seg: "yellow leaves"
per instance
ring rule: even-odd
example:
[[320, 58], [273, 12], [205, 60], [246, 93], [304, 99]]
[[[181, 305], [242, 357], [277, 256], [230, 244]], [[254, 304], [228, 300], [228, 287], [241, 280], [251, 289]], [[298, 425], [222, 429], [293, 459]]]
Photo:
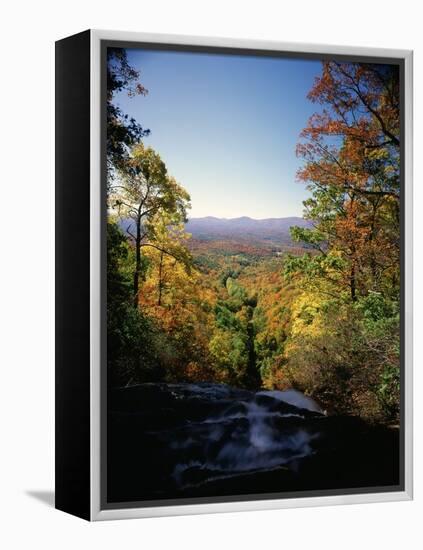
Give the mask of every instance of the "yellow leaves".
[[371, 149], [367, 150], [367, 158], [373, 160], [379, 160], [388, 159], [389, 157], [389, 152], [387, 149], [383, 148], [373, 148], [375, 149]]
[[300, 295], [294, 302], [291, 309], [291, 336], [294, 337], [300, 334], [307, 334], [316, 336], [324, 331], [324, 327], [319, 321], [319, 312], [327, 299], [325, 300], [322, 295], [314, 294], [310, 292], [304, 291]]
[[232, 350], [232, 336], [230, 332], [222, 329], [216, 328], [213, 336], [210, 341], [209, 346], [209, 350], [212, 355], [217, 362], [219, 366], [224, 367], [230, 363], [230, 359], [229, 357]]
[[[156, 320], [163, 331], [183, 340], [189, 339], [188, 345], [196, 349], [202, 358], [202, 365], [207, 364], [208, 342], [212, 332], [214, 314], [213, 311], [215, 298], [211, 290], [205, 285], [201, 275], [197, 270], [193, 269], [188, 273], [183, 265], [170, 256], [152, 248], [145, 248], [145, 255], [149, 263], [145, 280], [142, 285], [140, 295], [141, 308], [150, 316]], [[200, 372], [199, 368], [192, 366], [190, 373]]]

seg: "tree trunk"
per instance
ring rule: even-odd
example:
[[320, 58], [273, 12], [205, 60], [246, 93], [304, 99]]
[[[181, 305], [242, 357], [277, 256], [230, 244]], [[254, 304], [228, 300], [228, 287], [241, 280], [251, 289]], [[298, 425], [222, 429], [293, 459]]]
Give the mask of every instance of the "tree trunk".
[[372, 215], [370, 231], [369, 239], [370, 245], [370, 265], [372, 281], [372, 288], [376, 290], [377, 282], [376, 258], [373, 241], [374, 241], [376, 234], [376, 230], [375, 226], [376, 222], [376, 218], [377, 204], [372, 204], [373, 212], [372, 210]]
[[161, 306], [162, 299], [163, 283], [162, 276], [163, 278], [163, 262], [164, 254], [162, 250], [160, 254], [159, 272], [158, 291], [159, 291], [158, 300], [158, 306]]
[[350, 284], [351, 298], [354, 303], [357, 300], [356, 295], [356, 285], [355, 266], [355, 260], [352, 260], [350, 275]]
[[134, 274], [133, 288], [134, 296], [134, 307], [138, 309], [139, 301], [139, 286], [141, 270], [141, 217], [138, 217], [136, 224], [136, 235], [135, 244], [136, 262]]

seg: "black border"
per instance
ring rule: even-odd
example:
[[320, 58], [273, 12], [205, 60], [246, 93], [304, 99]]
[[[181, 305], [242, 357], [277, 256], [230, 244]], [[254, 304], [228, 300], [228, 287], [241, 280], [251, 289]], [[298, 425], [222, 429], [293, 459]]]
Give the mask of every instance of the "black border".
[[[405, 184], [404, 156], [405, 146], [411, 146], [405, 143], [405, 59], [368, 55], [328, 54], [296, 52], [265, 49], [158, 43], [141, 41], [109, 40], [101, 40], [101, 65], [100, 69], [101, 87], [101, 127], [101, 228], [100, 232], [101, 246], [101, 333], [100, 400], [100, 504], [101, 510], [107, 510], [202, 504], [274, 500], [298, 498], [366, 494], [405, 491], [405, 421], [404, 417], [405, 407], [405, 356], [404, 351], [405, 335]], [[118, 47], [128, 49], [144, 49], [150, 51], [161, 51], [263, 57], [322, 61], [333, 60], [348, 62], [390, 64], [399, 66], [400, 80], [400, 250], [400, 278], [401, 282], [400, 301], [400, 409], [399, 484], [379, 487], [371, 487], [255, 494], [226, 496], [149, 500], [125, 502], [107, 502], [107, 495], [107, 306], [106, 277], [107, 270], [106, 229], [107, 218], [106, 203], [106, 163], [107, 159], [106, 148], [107, 117], [106, 112], [106, 83], [107, 47]]]
[[91, 31], [86, 31], [56, 42], [55, 49], [55, 216], [55, 398], [55, 507], [85, 519], [90, 520], [90, 315], [90, 100], [90, 82], [91, 64], [90, 57]]

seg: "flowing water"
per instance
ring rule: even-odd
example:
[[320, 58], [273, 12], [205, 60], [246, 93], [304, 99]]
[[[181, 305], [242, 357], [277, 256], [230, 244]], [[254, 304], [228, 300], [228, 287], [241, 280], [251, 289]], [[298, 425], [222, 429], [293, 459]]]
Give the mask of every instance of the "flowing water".
[[172, 475], [179, 486], [197, 485], [218, 478], [230, 477], [239, 473], [266, 470], [281, 466], [306, 456], [314, 452], [310, 443], [320, 435], [315, 429], [307, 429], [304, 425], [304, 418], [314, 413], [322, 414], [319, 407], [313, 400], [293, 390], [285, 392], [275, 392], [261, 391], [256, 394], [212, 384], [192, 385], [169, 385], [169, 389], [176, 398], [207, 400], [218, 406], [217, 411], [197, 420], [187, 420], [177, 429], [154, 432], [162, 441], [167, 441], [173, 450], [182, 450], [190, 457], [188, 461], [182, 460], [176, 464]]
[[181, 384], [155, 383], [111, 390], [109, 397], [108, 444], [108, 478], [109, 496], [111, 501], [268, 492], [383, 484], [397, 478], [396, 454], [398, 442], [389, 432], [374, 429], [358, 419], [346, 417], [327, 417], [314, 400], [295, 390], [254, 392], [213, 383]]

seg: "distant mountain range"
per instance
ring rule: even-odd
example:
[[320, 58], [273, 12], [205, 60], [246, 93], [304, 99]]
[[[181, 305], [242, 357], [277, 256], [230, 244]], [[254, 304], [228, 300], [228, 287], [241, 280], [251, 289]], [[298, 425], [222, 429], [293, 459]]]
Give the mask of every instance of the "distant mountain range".
[[[187, 232], [192, 234], [195, 239], [204, 241], [221, 240], [231, 240], [257, 242], [261, 242], [266, 241], [270, 243], [292, 244], [290, 236], [290, 227], [295, 226], [306, 227], [312, 227], [312, 223], [299, 217], [274, 218], [262, 219], [254, 219], [246, 216], [230, 219], [208, 216], [199, 218], [192, 218], [186, 223], [185, 228]], [[127, 219], [119, 221], [119, 225], [124, 233], [128, 229], [134, 233], [135, 231], [132, 220]]]
[[241, 239], [263, 240], [287, 242], [291, 242], [289, 230], [291, 226], [310, 227], [312, 226], [311, 222], [299, 217], [256, 219], [244, 216], [230, 219], [208, 216], [200, 218], [191, 218], [185, 226], [187, 231], [192, 234], [194, 238], [202, 240], [229, 239]]

